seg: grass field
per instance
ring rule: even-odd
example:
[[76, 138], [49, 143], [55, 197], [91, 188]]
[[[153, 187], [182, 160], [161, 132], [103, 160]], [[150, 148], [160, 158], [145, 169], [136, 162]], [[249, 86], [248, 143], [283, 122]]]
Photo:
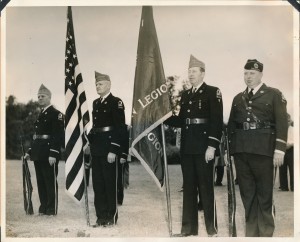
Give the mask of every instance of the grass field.
[[[161, 192], [143, 166], [136, 162], [130, 164], [130, 184], [129, 188], [125, 190], [125, 196], [123, 205], [118, 208], [119, 212], [118, 225], [105, 228], [101, 227], [97, 228], [88, 227], [86, 221], [84, 204], [78, 205], [70, 198], [66, 194], [64, 190], [64, 163], [60, 161], [59, 166], [58, 182], [59, 186], [58, 194], [58, 215], [54, 217], [38, 216], [37, 212], [39, 204], [34, 167], [32, 162], [28, 162], [31, 173], [33, 188], [33, 198], [32, 198], [35, 214], [31, 216], [25, 214], [23, 203], [21, 162], [16, 160], [7, 160], [6, 169], [6, 237], [34, 238], [38, 237], [59, 238], [91, 237], [112, 238], [146, 237], [169, 238], [168, 221], [168, 217], [166, 203], [165, 192]], [[276, 209], [276, 227], [274, 237], [293, 237], [294, 233], [294, 205], [293, 201], [294, 197], [294, 192], [278, 192], [278, 177], [274, 189], [274, 197]], [[182, 180], [180, 165], [169, 165], [170, 186], [171, 194], [172, 230], [173, 234], [180, 233], [181, 226], [182, 193], [177, 191], [181, 188]], [[215, 187], [215, 191], [217, 206], [219, 237], [228, 237], [227, 189], [226, 182], [226, 171], [225, 173], [222, 187]], [[241, 201], [238, 186], [235, 186], [236, 190], [237, 206], [236, 218], [237, 232], [239, 237], [244, 237], [244, 210]], [[96, 221], [93, 199], [93, 190], [90, 180], [90, 185], [88, 189], [89, 209], [91, 225]], [[207, 237], [204, 225], [203, 212], [199, 212], [199, 237]]]

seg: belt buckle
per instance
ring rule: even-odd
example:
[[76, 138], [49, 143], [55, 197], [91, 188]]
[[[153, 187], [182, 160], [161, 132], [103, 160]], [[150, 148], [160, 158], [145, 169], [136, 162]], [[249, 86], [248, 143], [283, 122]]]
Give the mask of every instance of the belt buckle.
[[190, 118], [186, 118], [186, 124], [189, 125], [190, 125], [191, 121], [190, 123]]
[[194, 120], [194, 124], [196, 124], [200, 123], [200, 119], [199, 121], [196, 117]]
[[249, 130], [250, 126], [251, 125], [247, 122], [243, 122], [243, 130]]
[[35, 140], [37, 137], [35, 133], [33, 136], [33, 140]]
[[257, 123], [255, 122], [250, 122], [249, 124], [249, 128], [252, 129], [256, 129], [257, 127]]

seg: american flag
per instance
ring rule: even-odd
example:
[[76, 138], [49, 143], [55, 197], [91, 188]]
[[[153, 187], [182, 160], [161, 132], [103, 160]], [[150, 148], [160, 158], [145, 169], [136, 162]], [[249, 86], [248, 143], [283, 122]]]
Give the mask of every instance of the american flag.
[[65, 106], [66, 110], [65, 113], [65, 136], [66, 158], [65, 170], [66, 182], [66, 190], [68, 194], [78, 202], [82, 200], [85, 188], [84, 181], [84, 171], [83, 150], [87, 144], [86, 134], [87, 132], [87, 125], [90, 121], [86, 98], [84, 89], [82, 76], [79, 68], [78, 59], [76, 53], [75, 39], [73, 26], [72, 13], [71, 7], [68, 7], [67, 20], [68, 21], [67, 26], [66, 47], [65, 54]]

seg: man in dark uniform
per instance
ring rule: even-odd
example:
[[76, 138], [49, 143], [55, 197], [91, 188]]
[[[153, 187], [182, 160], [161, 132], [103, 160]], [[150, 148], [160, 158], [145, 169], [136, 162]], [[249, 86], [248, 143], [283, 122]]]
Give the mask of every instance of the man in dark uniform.
[[216, 87], [210, 86], [203, 82], [205, 74], [205, 64], [191, 55], [189, 65], [188, 75], [192, 88], [183, 92], [180, 103], [181, 108], [178, 116], [173, 116], [167, 120], [166, 124], [177, 127], [181, 127], [181, 155], [183, 171], [183, 204], [182, 227], [180, 236], [198, 235], [198, 218], [197, 193], [198, 187], [200, 193], [203, 206], [206, 229], [209, 236], [217, 236], [217, 226], [216, 207], [214, 193], [214, 162], [215, 152], [219, 146], [222, 133], [223, 115], [222, 99], [220, 90]]
[[94, 193], [95, 194], [94, 201], [97, 219], [95, 227], [113, 225], [117, 223], [118, 216], [117, 205], [117, 183], [118, 157], [120, 154], [122, 137], [121, 139], [122, 131], [125, 126], [125, 120], [124, 105], [121, 99], [110, 94], [111, 82], [109, 76], [95, 72], [96, 86], [96, 90], [101, 97], [93, 101], [93, 109], [92, 113], [93, 119], [93, 126], [89, 136], [91, 148], [92, 162], [92, 177]]
[[244, 80], [247, 86], [246, 90], [238, 94], [233, 100], [228, 126], [230, 135], [230, 150], [234, 157], [241, 196], [245, 210], [246, 224], [246, 237], [272, 237], [274, 230], [274, 214], [273, 195], [274, 167], [282, 165], [286, 147], [287, 133], [287, 122], [286, 101], [280, 91], [274, 88], [268, 87], [260, 81], [262, 78], [263, 64], [255, 59], [247, 60], [247, 62], [244, 67]]
[[57, 189], [58, 187], [56, 179], [58, 171], [58, 164], [60, 157], [60, 151], [64, 141], [64, 127], [63, 114], [56, 109], [51, 104], [51, 92], [42, 84], [38, 92], [38, 102], [41, 108], [41, 112], [34, 124], [34, 131], [35, 131], [31, 145], [24, 158], [33, 160], [36, 172], [38, 191], [40, 201], [39, 214], [42, 215], [57, 215]]
[[288, 129], [287, 144], [283, 165], [280, 167], [279, 172], [280, 191], [289, 191], [288, 182], [288, 171], [289, 169], [290, 183], [290, 190], [294, 192], [294, 155], [293, 134], [293, 122], [291, 118], [290, 114], [287, 114], [288, 120]]
[[127, 160], [129, 147], [129, 131], [126, 125], [124, 129], [123, 128], [122, 140], [121, 149], [121, 153], [118, 165], [118, 172], [117, 191], [117, 197], [118, 205], [122, 205], [123, 204], [124, 196], [124, 190], [125, 176], [124, 178], [125, 169], [127, 168], [128, 164]]

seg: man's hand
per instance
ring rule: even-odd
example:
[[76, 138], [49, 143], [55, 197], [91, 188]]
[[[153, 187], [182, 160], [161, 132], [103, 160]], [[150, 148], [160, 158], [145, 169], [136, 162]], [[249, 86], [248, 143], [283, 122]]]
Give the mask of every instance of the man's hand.
[[122, 158], [120, 160], [121, 165], [122, 163], [123, 165], [126, 161], [126, 159]]
[[273, 161], [274, 167], [280, 166], [283, 165], [284, 158], [284, 154], [276, 152], [274, 152]]
[[49, 157], [49, 162], [50, 166], [51, 166], [56, 163], [56, 158], [52, 157]]
[[209, 146], [206, 151], [205, 156], [206, 163], [207, 163], [211, 160], [214, 159], [215, 149], [215, 148]]
[[109, 163], [111, 163], [115, 162], [116, 158], [116, 154], [109, 152], [107, 159]]

